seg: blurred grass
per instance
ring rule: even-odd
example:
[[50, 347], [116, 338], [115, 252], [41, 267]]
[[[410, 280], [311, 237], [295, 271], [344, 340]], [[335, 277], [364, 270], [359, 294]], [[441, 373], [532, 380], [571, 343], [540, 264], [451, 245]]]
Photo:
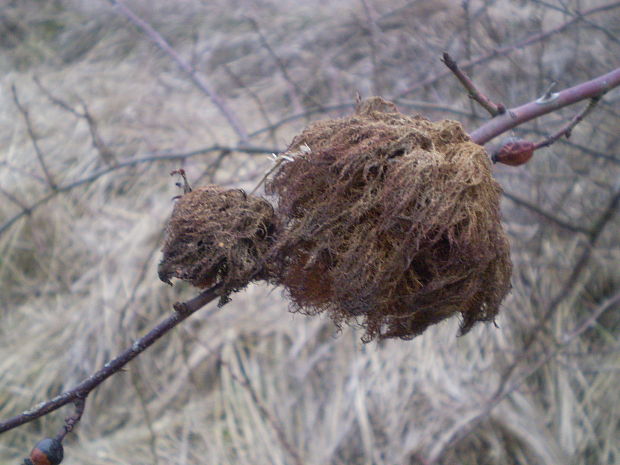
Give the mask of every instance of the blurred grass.
[[[92, 394], [79, 429], [65, 441], [67, 462], [78, 464], [294, 463], [270, 422], [239, 380], [246, 372], [259, 398], [306, 464], [425, 464], [432, 460], [442, 464], [615, 464], [620, 456], [618, 417], [618, 302], [610, 306], [585, 332], [573, 331], [620, 291], [618, 219], [614, 216], [595, 245], [589, 262], [570, 290], [563, 287], [588, 239], [568, 230], [507, 199], [503, 206], [515, 264], [513, 290], [497, 323], [456, 339], [457, 321], [447, 322], [410, 342], [392, 341], [362, 346], [356, 328], [346, 328], [337, 338], [331, 322], [289, 314], [279, 291], [255, 286], [233, 297], [233, 302], [208, 319], [196, 315]], [[348, 111], [316, 108], [351, 103], [357, 91], [366, 97], [378, 88], [386, 97], [398, 95], [414, 84], [443, 70], [439, 58], [444, 49], [463, 62], [571, 19], [559, 2], [471, 1], [469, 22], [459, 2], [362, 2], [200, 1], [169, 2], [136, 0], [126, 3], [158, 30], [215, 87], [251, 133], [296, 114], [314, 112], [252, 138], [252, 145], [284, 147], [307, 121]], [[152, 162], [118, 170], [56, 197], [0, 234], [0, 418], [10, 417], [76, 384], [169, 312], [173, 302], [195, 292], [180, 284], [171, 289], [157, 281], [158, 240], [177, 191], [167, 173], [180, 162]], [[31, 79], [35, 76], [58, 98], [80, 111], [83, 100], [116, 160], [126, 160], [165, 150], [184, 151], [219, 144], [236, 146], [235, 136], [216, 109], [162, 53], [103, 1], [61, 0], [50, 2], [26, 0], [3, 3], [0, 15], [0, 225], [50, 192], [23, 122], [10, 96], [13, 83], [29, 113], [48, 168], [59, 185], [70, 183], [108, 165], [92, 142], [86, 121], [53, 104]], [[609, 93], [594, 114], [575, 129], [570, 140], [540, 152], [523, 168], [495, 167], [496, 176], [507, 191], [570, 223], [590, 230], [619, 186], [619, 138], [618, 90]], [[543, 42], [494, 59], [470, 72], [479, 85], [508, 106], [532, 100], [554, 79], [562, 89], [620, 66], [616, 52], [620, 38], [620, 8], [593, 16]], [[270, 165], [268, 156], [233, 153], [223, 156], [213, 153], [188, 158], [183, 164], [191, 180], [251, 189]], [[454, 78], [447, 78], [405, 97], [437, 105], [424, 113], [435, 120], [461, 113], [465, 127], [475, 128], [485, 114], [472, 106]], [[69, 408], [0, 436], [0, 461], [17, 463], [42, 436], [55, 434]], [[517, 386], [459, 443], [448, 440], [487, 406], [504, 372], [517, 359]], [[560, 292], [566, 294], [531, 353], [522, 358], [519, 349], [554, 297]], [[519, 133], [535, 139], [568, 121], [577, 109], [567, 109], [526, 125]], [[541, 366], [528, 378], [519, 377], [534, 366]], [[261, 34], [245, 18], [254, 18]]]

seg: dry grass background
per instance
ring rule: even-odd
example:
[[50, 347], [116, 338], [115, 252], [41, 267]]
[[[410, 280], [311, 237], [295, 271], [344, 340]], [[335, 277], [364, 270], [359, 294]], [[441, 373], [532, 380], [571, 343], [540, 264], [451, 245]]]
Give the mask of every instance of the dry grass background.
[[[540, 152], [524, 168], [495, 167], [495, 175], [506, 191], [503, 209], [514, 261], [513, 289], [497, 321], [456, 339], [458, 321], [445, 322], [413, 340], [360, 344], [361, 330], [348, 328], [338, 335], [330, 321], [287, 313], [287, 303], [278, 290], [254, 285], [220, 310], [202, 310], [90, 395], [85, 416], [75, 434], [65, 440], [67, 464], [290, 464], [296, 461], [273, 426], [277, 424], [304, 464], [612, 464], [620, 462], [619, 332], [620, 250], [618, 215], [611, 215], [594, 245], [582, 231], [592, 229], [620, 187], [620, 93], [608, 94], [595, 113], [573, 131], [572, 138]], [[445, 49], [462, 62], [569, 21], [568, 8], [590, 8], [604, 2], [471, 1], [468, 16], [459, 1], [396, 1], [187, 0], [176, 2], [133, 0], [127, 4], [160, 31], [230, 105], [250, 134], [294, 115], [303, 114], [251, 137], [250, 144], [283, 149], [308, 121], [346, 113], [356, 93], [400, 97], [399, 108], [435, 119], [453, 117], [474, 129], [483, 116], [450, 76], [405, 95], [415, 83], [444, 71], [438, 58]], [[177, 190], [167, 172], [182, 164], [195, 184], [210, 182], [251, 189], [272, 164], [266, 155], [209, 152], [179, 161], [155, 161], [119, 169], [57, 196], [0, 233], [0, 419], [12, 416], [71, 387], [115, 355], [171, 310], [172, 303], [196, 292], [181, 284], [169, 289], [156, 278], [162, 231]], [[58, 185], [69, 184], [107, 166], [100, 152], [93, 147], [87, 123], [54, 104], [32, 81], [35, 75], [52, 94], [78, 109], [81, 98], [97, 122], [101, 136], [118, 161], [130, 160], [166, 150], [180, 153], [218, 144], [236, 145], [235, 136], [211, 102], [158, 50], [102, 0], [4, 1], [0, 12], [0, 225], [50, 192], [24, 124], [11, 97], [11, 83], [28, 109], [49, 171]], [[620, 66], [620, 7], [587, 18], [543, 41], [494, 58], [472, 69], [473, 78], [496, 99], [514, 106], [537, 97], [553, 78], [561, 89]], [[17, 463], [41, 437], [56, 433], [68, 408], [0, 436], [0, 462]], [[568, 109], [527, 125], [519, 131], [533, 138], [566, 122], [577, 109]], [[554, 300], [559, 301], [527, 357], [520, 349]], [[496, 404], [490, 402], [504, 378], [506, 386]], [[585, 266], [576, 266], [585, 249], [590, 251]], [[501, 375], [514, 365], [510, 378]]]

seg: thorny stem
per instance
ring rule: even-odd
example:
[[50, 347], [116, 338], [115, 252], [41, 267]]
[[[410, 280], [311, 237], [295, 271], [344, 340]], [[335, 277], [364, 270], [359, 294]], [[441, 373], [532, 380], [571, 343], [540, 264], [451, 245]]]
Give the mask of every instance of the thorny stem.
[[118, 356], [105, 364], [103, 368], [94, 373], [73, 388], [14, 417], [0, 423], [0, 434], [23, 424], [30, 422], [62, 407], [70, 403], [76, 403], [75, 415], [67, 418], [64, 428], [66, 433], [59, 433], [60, 438], [71, 431], [81, 417], [87, 396], [105, 380], [116, 373], [128, 363], [176, 326], [205, 305], [220, 297], [219, 290], [222, 284], [217, 284], [188, 301], [174, 304], [175, 312], [162, 321], [144, 336], [135, 340], [132, 345]]

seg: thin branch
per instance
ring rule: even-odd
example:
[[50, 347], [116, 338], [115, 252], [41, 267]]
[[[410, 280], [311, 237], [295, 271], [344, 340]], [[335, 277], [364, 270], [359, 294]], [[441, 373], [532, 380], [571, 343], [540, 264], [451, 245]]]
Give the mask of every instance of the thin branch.
[[[483, 403], [484, 407], [482, 411], [465, 422], [457, 428], [447, 432], [443, 437], [438, 439], [437, 444], [431, 454], [431, 463], [437, 463], [450, 447], [454, 447], [473, 432], [476, 427], [486, 418], [497, 405], [521, 385], [527, 378], [533, 374], [555, 355], [558, 351], [551, 351], [537, 363], [531, 367], [518, 379], [512, 383], [509, 383], [515, 371], [530, 352], [542, 331], [561, 303], [571, 295], [577, 281], [585, 269], [591, 256], [592, 251], [605, 227], [618, 212], [620, 203], [620, 189], [609, 200], [604, 212], [594, 224], [588, 235], [588, 242], [561, 289], [550, 302], [534, 328], [527, 337], [519, 354], [511, 365], [502, 373], [500, 382], [493, 395]], [[586, 326], [582, 323], [576, 327], [580, 330], [585, 330]], [[574, 330], [571, 334], [577, 334]]]
[[498, 135], [535, 118], [557, 110], [585, 99], [598, 99], [609, 90], [620, 85], [620, 67], [611, 72], [557, 93], [546, 94], [538, 99], [515, 108], [510, 109], [503, 114], [492, 119], [472, 132], [470, 136], [475, 143], [482, 145]]
[[[577, 11], [578, 12], [573, 11], [567, 7], [554, 5], [547, 2], [536, 0], [532, 0], [532, 4], [533, 3], [539, 4], [545, 7], [553, 10], [558, 11], [566, 15], [575, 17], [581, 14]], [[582, 17], [582, 19], [585, 23], [591, 27], [598, 30], [607, 36], [607, 38], [615, 42], [620, 43], [620, 40], [613, 34], [608, 30], [589, 20]]]
[[105, 364], [103, 368], [94, 373], [73, 388], [14, 417], [0, 423], [0, 433], [2, 433], [39, 418], [67, 404], [84, 401], [91, 391], [98, 387], [105, 380], [116, 373], [128, 363], [176, 326], [205, 305], [220, 297], [219, 290], [222, 284], [217, 284], [186, 302], [178, 302], [174, 304], [175, 312], [158, 324], [144, 336], [135, 340], [131, 347], [122, 352], [119, 356]]
[[[581, 152], [586, 155], [596, 158], [602, 159], [618, 165], [620, 165], [620, 159], [606, 153], [601, 152], [586, 146], [582, 145], [570, 140], [560, 138], [557, 142], [559, 143], [575, 149]], [[526, 134], [530, 133], [538, 135], [545, 135], [544, 131], [539, 130], [532, 128], [516, 128], [514, 132]]]
[[83, 110], [84, 119], [86, 120], [91, 136], [92, 144], [99, 154], [101, 159], [108, 165], [112, 165], [118, 163], [114, 152], [104, 141], [100, 135], [96, 121], [92, 116], [85, 102], [81, 101], [81, 103]]
[[558, 140], [563, 137], [569, 138], [573, 128], [587, 116], [597, 105], [601, 98], [601, 95], [590, 99], [588, 106], [581, 112], [571, 119], [572, 120], [555, 133], [547, 138], [535, 144], [534, 150], [552, 145], [554, 143]]
[[184, 160], [195, 156], [217, 151], [226, 151], [229, 153], [236, 152], [252, 154], [267, 154], [278, 153], [279, 149], [266, 148], [251, 146], [230, 147], [218, 145], [212, 146], [188, 152], [172, 153], [156, 153], [140, 158], [125, 161], [109, 167], [97, 171], [76, 181], [60, 186], [12, 217], [0, 226], [0, 236], [5, 232], [16, 222], [21, 218], [30, 214], [57, 196], [58, 194], [70, 191], [76, 188], [94, 181], [103, 176], [117, 170], [135, 166], [141, 164], [162, 161]]
[[[553, 35], [563, 31], [575, 23], [587, 16], [608, 11], [620, 7], [620, 2], [614, 2], [609, 4], [583, 11], [568, 21], [550, 30], [536, 34], [513, 44], [496, 49], [486, 54], [460, 64], [461, 69], [468, 69], [474, 66], [487, 62], [496, 57], [507, 55], [512, 52], [542, 41]], [[399, 93], [398, 98], [407, 95], [417, 90], [433, 84], [453, 73], [449, 70], [439, 73], [422, 81], [418, 82], [407, 89]]]
[[85, 115], [79, 112], [62, 100], [56, 97], [45, 87], [43, 85], [37, 75], [32, 78], [41, 92], [54, 104], [58, 106], [68, 112], [79, 118], [83, 118]]
[[607, 299], [596, 309], [592, 313], [592, 314], [584, 318], [581, 323], [577, 324], [573, 330], [568, 332], [562, 336], [560, 344], [565, 345], [593, 326], [594, 326], [600, 316], [608, 310], [620, 304], [620, 291], [613, 296]]
[[188, 74], [193, 83], [203, 92], [207, 95], [219, 110], [228, 122], [239, 138], [241, 143], [246, 143], [248, 138], [247, 133], [235, 115], [225, 102], [210, 86], [204, 78], [197, 74], [193, 67], [176, 52], [165, 38], [148, 23], [137, 15], [119, 0], [108, 0], [118, 12], [141, 30], [163, 51], [169, 55], [182, 71]]
[[[463, 34], [463, 30], [471, 26], [468, 23], [474, 24], [474, 21], [478, 19], [481, 16], [488, 12], [486, 11], [498, 0], [485, 0], [484, 4], [477, 9], [473, 14], [470, 13], [467, 21], [455, 28], [451, 31], [452, 33], [449, 39], [448, 39], [444, 48], [447, 49], [451, 49], [453, 44], [455, 40], [461, 40]], [[468, 55], [467, 59], [469, 60], [472, 58]]]
[[0, 166], [6, 167], [10, 171], [21, 175], [29, 178], [35, 181], [40, 184], [47, 186], [48, 184], [45, 179], [45, 178], [36, 174], [14, 165], [6, 161], [0, 161]]
[[540, 216], [561, 227], [569, 231], [589, 235], [590, 231], [586, 228], [580, 226], [576, 226], [565, 221], [557, 217], [535, 205], [509, 192], [504, 191], [502, 196], [504, 196], [516, 204], [526, 208], [534, 212]]
[[367, 1], [368, 0], [360, 0], [366, 17], [369, 39], [370, 54], [372, 66], [372, 81], [373, 93], [376, 95], [382, 95], [383, 88], [379, 64], [380, 51], [378, 49], [378, 38], [381, 32], [381, 30], [374, 18], [375, 15]]
[[114, 153], [103, 140], [99, 133], [97, 122], [91, 114], [86, 103], [82, 99], [78, 97], [82, 106], [83, 110], [82, 112], [77, 111], [68, 104], [59, 98], [55, 96], [45, 87], [43, 85], [36, 75], [33, 79], [36, 84], [43, 94], [47, 96], [50, 101], [61, 108], [77, 117], [86, 121], [91, 135], [92, 144], [99, 154], [102, 160], [108, 165], [112, 165], [118, 162]]
[[[222, 66], [227, 75], [231, 77], [238, 89], [242, 89], [246, 91], [250, 97], [255, 103], [257, 108], [268, 126], [273, 124], [270, 118], [267, 110], [260, 97], [253, 89], [246, 85], [242, 78], [238, 74], [234, 72], [228, 64], [223, 64]], [[276, 143], [276, 134], [275, 130], [270, 131], [271, 142], [275, 145]], [[252, 137], [249, 134], [248, 137]]]
[[460, 69], [458, 65], [447, 52], [443, 52], [442, 62], [453, 72], [456, 77], [467, 90], [469, 97], [477, 102], [493, 117], [503, 113], [507, 110], [503, 105], [494, 103], [483, 93], [479, 91], [471, 79]]
[[258, 23], [254, 18], [248, 16], [247, 19], [250, 25], [257, 34], [263, 46], [275, 62], [285, 81], [289, 84], [305, 99], [320, 109], [323, 105], [304, 90], [290, 75], [286, 65], [276, 52], [273, 49], [267, 40]]
[[20, 103], [15, 85], [13, 83], [11, 86], [14, 102], [25, 121], [28, 133], [35, 150], [38, 160], [47, 181], [50, 186], [54, 191], [57, 187], [48, 169], [44, 160], [43, 154], [37, 142], [37, 138], [34, 132], [32, 124], [27, 109]]
[[72, 432], [75, 427], [81, 419], [85, 409], [86, 399], [86, 395], [77, 397], [74, 401], [74, 413], [66, 418], [63, 426], [56, 436], [56, 439], [61, 442], [68, 433]]
[[1, 193], [6, 197], [13, 203], [21, 208], [25, 213], [26, 214], [30, 214], [30, 207], [17, 198], [17, 196], [6, 190], [0, 186], [0, 193]]

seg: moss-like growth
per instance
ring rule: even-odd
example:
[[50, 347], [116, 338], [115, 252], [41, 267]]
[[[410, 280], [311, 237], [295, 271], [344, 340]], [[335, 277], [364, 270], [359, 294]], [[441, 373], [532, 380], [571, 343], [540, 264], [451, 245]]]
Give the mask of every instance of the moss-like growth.
[[473, 143], [457, 121], [431, 122], [420, 116], [409, 117], [398, 112], [394, 105], [377, 97], [361, 103], [352, 117], [314, 123], [293, 141], [266, 188], [277, 200], [276, 212], [265, 200], [212, 186], [182, 196], [175, 207], [169, 227], [159, 276], [167, 282], [172, 275], [202, 288], [221, 281], [228, 292], [242, 288], [253, 279], [266, 279], [286, 287], [295, 310], [311, 314], [327, 311], [337, 325], [357, 321], [365, 328], [364, 341], [380, 338], [413, 338], [429, 326], [456, 314], [462, 315], [461, 334], [466, 333], [476, 322], [493, 320], [510, 286], [511, 265], [508, 242], [500, 222], [499, 205], [501, 190], [491, 174], [491, 164], [483, 147]]
[[222, 282], [222, 293], [226, 294], [243, 288], [252, 280], [263, 279], [265, 272], [265, 255], [271, 244], [275, 228], [275, 218], [272, 206], [263, 199], [246, 195], [242, 190], [229, 190], [212, 185], [186, 193], [177, 200], [167, 227], [165, 243], [163, 249], [163, 259], [158, 268], [159, 278], [169, 284], [172, 277], [190, 282], [194, 286], [202, 288], [212, 286], [218, 282]]
[[420, 116], [409, 117], [399, 113], [394, 105], [379, 98], [373, 98], [362, 103], [351, 118], [322, 121], [311, 125], [293, 141], [287, 152], [294, 160], [282, 165], [268, 185], [268, 191], [278, 197], [276, 212], [285, 227], [275, 246], [275, 262], [281, 266], [278, 275], [299, 311], [312, 314], [327, 311], [337, 324], [360, 318], [366, 330], [365, 339], [398, 337], [411, 338], [423, 332], [428, 326], [455, 314], [462, 314], [461, 332], [466, 333], [475, 322], [493, 320], [510, 286], [511, 265], [508, 242], [501, 225], [499, 207], [501, 189], [492, 177], [489, 159], [483, 148], [473, 143], [458, 122], [448, 120], [433, 123]]

